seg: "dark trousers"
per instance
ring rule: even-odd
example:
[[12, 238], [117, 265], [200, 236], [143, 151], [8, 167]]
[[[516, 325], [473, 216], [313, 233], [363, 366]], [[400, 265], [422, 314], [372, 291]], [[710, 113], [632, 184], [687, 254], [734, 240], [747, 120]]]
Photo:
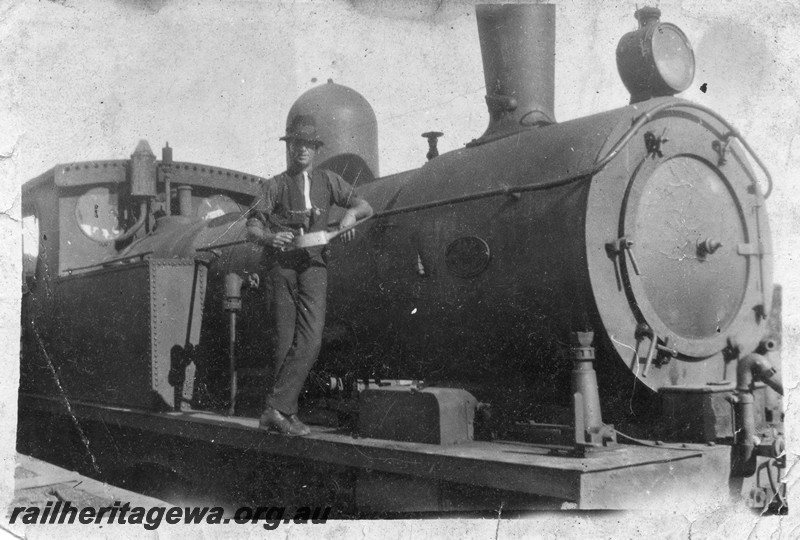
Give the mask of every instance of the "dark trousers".
[[270, 270], [269, 277], [272, 294], [270, 303], [276, 334], [275, 338], [271, 382], [265, 404], [287, 414], [296, 414], [298, 410], [298, 398], [306, 378], [320, 351], [326, 307], [327, 268], [312, 263], [291, 266], [276, 266]]

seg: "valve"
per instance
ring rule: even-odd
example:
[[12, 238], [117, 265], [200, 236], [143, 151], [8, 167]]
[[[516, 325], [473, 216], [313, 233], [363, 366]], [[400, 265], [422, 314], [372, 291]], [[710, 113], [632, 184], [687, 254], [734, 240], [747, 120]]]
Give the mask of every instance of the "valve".
[[433, 131], [422, 133], [422, 136], [428, 140], [429, 149], [426, 155], [427, 159], [430, 160], [438, 156], [439, 154], [437, 145], [438, 143], [438, 138], [443, 136], [443, 132]]

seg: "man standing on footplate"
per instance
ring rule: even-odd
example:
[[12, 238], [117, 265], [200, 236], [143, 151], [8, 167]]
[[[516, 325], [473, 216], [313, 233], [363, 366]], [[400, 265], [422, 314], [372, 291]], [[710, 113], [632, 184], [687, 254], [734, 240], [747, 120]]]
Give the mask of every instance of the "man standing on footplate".
[[344, 241], [350, 241], [356, 232], [351, 227], [359, 220], [370, 216], [373, 210], [366, 201], [356, 195], [352, 187], [339, 174], [312, 166], [316, 151], [324, 142], [318, 137], [315, 119], [310, 115], [296, 115], [290, 122], [283, 140], [287, 142], [287, 171], [265, 181], [261, 188], [260, 197], [247, 222], [248, 240], [267, 248], [266, 258], [268, 266], [267, 286], [271, 292], [269, 300], [271, 313], [275, 326], [275, 339], [270, 380], [267, 387], [266, 406], [259, 423], [261, 428], [289, 435], [308, 435], [312, 430], [298, 419], [298, 398], [306, 378], [320, 351], [326, 308], [327, 270], [327, 245], [304, 248], [293, 248], [294, 236], [327, 229], [330, 206], [336, 205], [347, 209], [337, 227], [348, 230], [339, 237]]

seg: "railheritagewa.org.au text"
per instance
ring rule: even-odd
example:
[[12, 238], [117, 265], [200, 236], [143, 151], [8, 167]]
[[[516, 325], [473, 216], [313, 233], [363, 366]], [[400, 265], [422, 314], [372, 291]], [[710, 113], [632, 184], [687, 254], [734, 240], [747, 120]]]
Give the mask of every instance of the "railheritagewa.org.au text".
[[274, 530], [282, 524], [326, 524], [331, 507], [310, 507], [304, 506], [292, 509], [274, 506], [252, 507], [240, 507], [231, 515], [226, 516], [223, 507], [175, 506], [156, 506], [147, 508], [114, 501], [113, 506], [98, 507], [77, 507], [72, 505], [70, 501], [47, 502], [44, 507], [30, 506], [19, 506], [10, 508], [9, 523], [14, 523], [47, 525], [66, 524], [104, 524], [139, 525], [148, 530], [155, 530], [164, 523], [171, 525], [212, 524], [261, 524], [265, 529]]

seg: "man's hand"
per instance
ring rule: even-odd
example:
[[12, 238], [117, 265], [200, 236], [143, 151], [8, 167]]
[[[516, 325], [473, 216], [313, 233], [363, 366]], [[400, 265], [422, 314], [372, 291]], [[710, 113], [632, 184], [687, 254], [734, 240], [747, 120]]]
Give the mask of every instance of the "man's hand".
[[283, 250], [288, 247], [292, 243], [294, 236], [292, 232], [283, 231], [273, 234], [267, 234], [265, 239], [267, 244], [274, 248]]
[[293, 233], [286, 231], [279, 232], [274, 234], [264, 227], [262, 223], [256, 219], [252, 218], [247, 221], [247, 236], [248, 240], [259, 245], [269, 246], [274, 248], [283, 250], [291, 243], [294, 237]]
[[[339, 224], [339, 230], [345, 229], [355, 224], [357, 220], [353, 212], [347, 211], [344, 215]], [[345, 232], [339, 237], [341, 241], [345, 243], [349, 242], [353, 240], [355, 236], [355, 229], [351, 228], [351, 229]]]

